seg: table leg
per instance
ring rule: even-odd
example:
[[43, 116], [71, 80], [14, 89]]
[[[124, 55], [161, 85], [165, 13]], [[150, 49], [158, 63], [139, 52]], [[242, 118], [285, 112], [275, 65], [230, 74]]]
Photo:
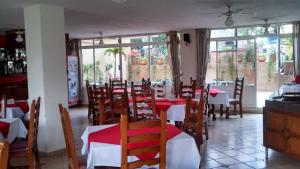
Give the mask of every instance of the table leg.
[[223, 116], [223, 104], [221, 104], [220, 107], [220, 116]]
[[215, 107], [215, 105], [213, 103], [212, 106], [211, 113], [213, 114], [213, 118], [211, 119], [216, 120]]
[[229, 107], [226, 107], [226, 117], [228, 120], [229, 116]]

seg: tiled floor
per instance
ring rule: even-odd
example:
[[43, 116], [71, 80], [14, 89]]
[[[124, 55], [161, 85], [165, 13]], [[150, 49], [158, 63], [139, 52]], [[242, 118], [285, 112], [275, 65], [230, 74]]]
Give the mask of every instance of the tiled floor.
[[[201, 169], [208, 169], [212, 168], [221, 169], [225, 168], [238, 169], [268, 168], [273, 169], [300, 169], [300, 162], [277, 152], [269, 150], [269, 160], [265, 161], [265, 150], [262, 144], [263, 139], [262, 134], [262, 114], [246, 114], [242, 119], [237, 116], [232, 116], [228, 119], [222, 118], [217, 116], [217, 121], [209, 121], [209, 140], [201, 147]], [[88, 123], [87, 116], [87, 108], [71, 108], [70, 112], [73, 128], [74, 138], [76, 142], [78, 153], [79, 155], [82, 144], [80, 137]], [[67, 164], [67, 159], [65, 153], [60, 153], [42, 157], [43, 169], [68, 169]]]

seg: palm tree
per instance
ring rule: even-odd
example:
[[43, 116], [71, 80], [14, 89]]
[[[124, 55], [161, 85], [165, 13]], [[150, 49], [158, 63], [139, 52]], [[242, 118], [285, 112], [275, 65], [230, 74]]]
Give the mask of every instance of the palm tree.
[[[110, 49], [106, 49], [104, 55], [108, 54], [109, 55], [113, 54], [114, 56], [114, 78], [116, 78], [116, 56], [120, 53], [120, 49], [119, 51], [120, 48], [108, 48]], [[122, 48], [121, 53], [121, 55], [126, 56], [125, 52], [124, 52]]]

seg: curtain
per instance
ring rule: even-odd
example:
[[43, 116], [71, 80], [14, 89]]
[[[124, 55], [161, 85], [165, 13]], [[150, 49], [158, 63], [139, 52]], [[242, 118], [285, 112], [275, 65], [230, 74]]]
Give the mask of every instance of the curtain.
[[197, 52], [196, 67], [196, 79], [201, 81], [205, 82], [205, 79], [207, 70], [207, 66], [209, 58], [210, 44], [210, 29], [206, 28], [202, 28], [200, 29], [196, 29], [196, 48]]
[[179, 86], [181, 79], [181, 69], [179, 54], [179, 40], [176, 31], [170, 31], [168, 34], [168, 44], [169, 58], [168, 56], [169, 64], [173, 80], [174, 86], [172, 87], [174, 87], [172, 91], [177, 97], [177, 91], [178, 93]]
[[300, 21], [294, 23], [294, 32], [293, 30], [294, 38], [294, 74], [295, 76], [299, 76], [300, 74]]

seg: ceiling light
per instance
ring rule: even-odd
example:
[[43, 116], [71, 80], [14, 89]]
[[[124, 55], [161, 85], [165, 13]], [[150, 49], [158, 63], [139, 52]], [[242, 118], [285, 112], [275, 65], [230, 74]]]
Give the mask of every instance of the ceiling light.
[[22, 34], [18, 34], [16, 38], [14, 39], [19, 43], [20, 43], [24, 41], [24, 40], [21, 35]]
[[128, 0], [112, 0], [113, 2], [118, 3], [124, 3]]
[[231, 27], [234, 23], [233, 19], [231, 15], [230, 15], [228, 16], [227, 17], [225, 23], [225, 24], [227, 27]]

